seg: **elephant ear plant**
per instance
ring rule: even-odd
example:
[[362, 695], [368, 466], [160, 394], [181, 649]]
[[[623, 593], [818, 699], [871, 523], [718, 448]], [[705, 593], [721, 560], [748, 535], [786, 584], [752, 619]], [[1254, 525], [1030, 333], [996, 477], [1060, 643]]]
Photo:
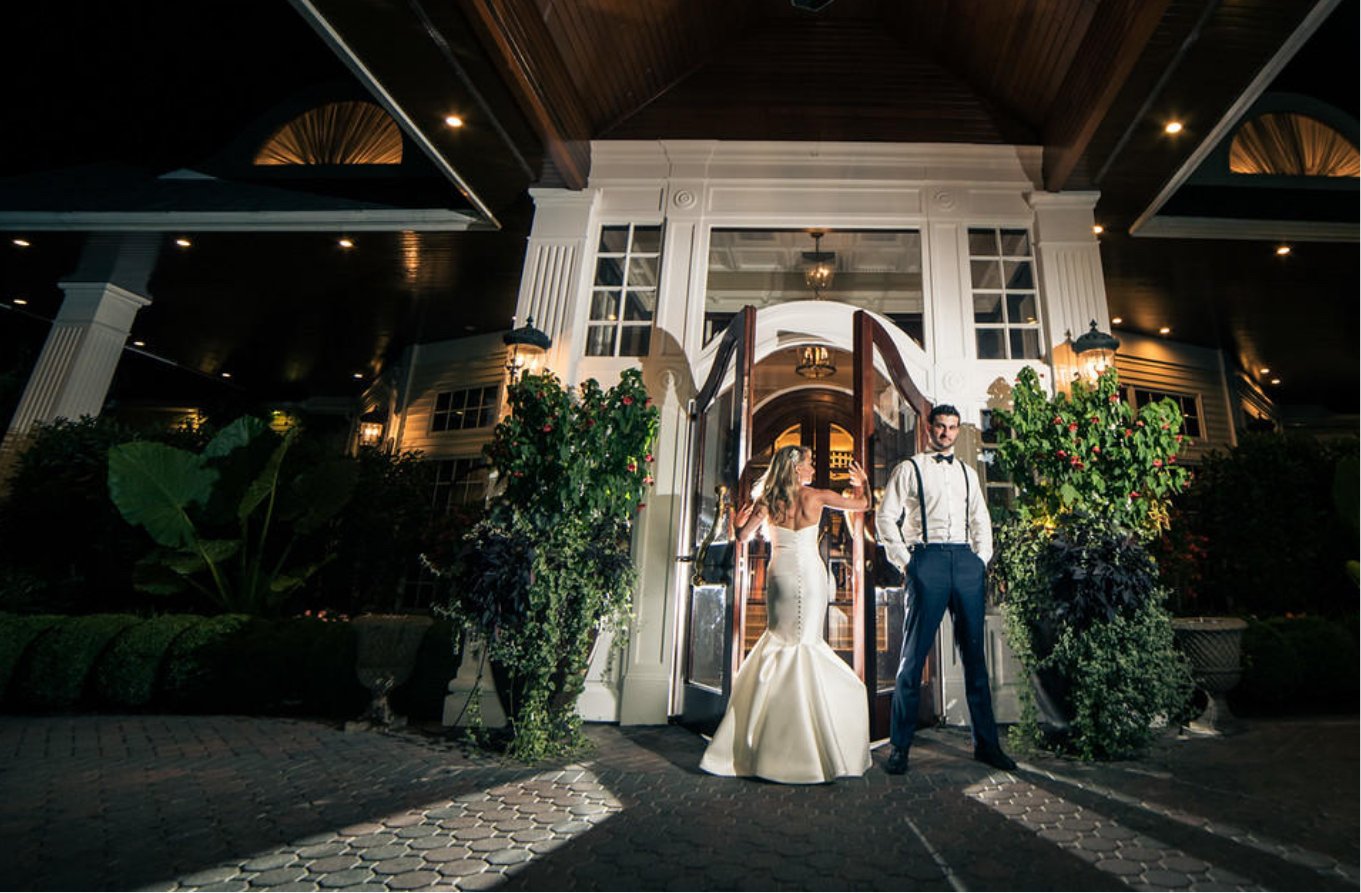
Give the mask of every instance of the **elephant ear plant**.
[[145, 530], [159, 547], [137, 564], [136, 585], [145, 591], [170, 595], [190, 587], [208, 597], [227, 613], [271, 614], [325, 562], [300, 556], [302, 541], [321, 530], [351, 498], [355, 480], [355, 465], [341, 456], [307, 463], [289, 460], [299, 434], [296, 427], [278, 435], [257, 417], [242, 417], [224, 428], [198, 453], [158, 443], [134, 442], [109, 449], [108, 488], [113, 502], [126, 521]]
[[1022, 703], [1022, 721], [1013, 732], [1013, 744], [1047, 746], [1089, 759], [1123, 758], [1148, 745], [1156, 725], [1180, 720], [1190, 695], [1190, 676], [1177, 649], [1149, 544], [1169, 523], [1168, 500], [1187, 484], [1189, 473], [1176, 463], [1183, 439], [1179, 409], [1170, 399], [1149, 404], [1137, 413], [1122, 399], [1115, 369], [1108, 370], [1093, 384], [1074, 382], [1071, 394], [1045, 395], [1033, 370], [1022, 371], [1012, 392], [1013, 409], [995, 416], [1000, 429], [997, 456], [1017, 486], [1016, 513], [998, 532], [998, 570], [1009, 639], [1028, 676]]

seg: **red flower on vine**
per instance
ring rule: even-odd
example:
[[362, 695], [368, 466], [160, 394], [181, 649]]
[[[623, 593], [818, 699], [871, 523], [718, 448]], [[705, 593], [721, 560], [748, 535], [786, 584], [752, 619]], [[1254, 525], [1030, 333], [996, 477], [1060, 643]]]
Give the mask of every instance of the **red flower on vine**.
[[1129, 495], [1131, 499], [1136, 499], [1140, 498], [1140, 493], [1137, 491], [1131, 491]]
[[636, 462], [631, 460], [627, 466], [627, 470], [631, 473], [636, 472], [638, 467]]
[[626, 406], [633, 404], [634, 400], [632, 396], [626, 395], [621, 398], [622, 404]]
[[542, 427], [542, 432], [550, 432], [553, 430], [553, 426], [550, 422], [546, 422]]
[[1068, 424], [1068, 431], [1071, 433], [1077, 431], [1079, 426], [1076, 422]]
[[654, 456], [650, 452], [644, 456], [644, 462], [650, 463], [654, 461]]
[[1112, 404], [1119, 402], [1119, 394], [1111, 394], [1108, 398], [1108, 402]]
[[654, 483], [654, 478], [650, 475], [646, 475], [642, 480], [643, 485], [650, 485]]
[[1156, 468], [1161, 468], [1163, 465], [1163, 461], [1160, 459], [1154, 459], [1152, 464]]

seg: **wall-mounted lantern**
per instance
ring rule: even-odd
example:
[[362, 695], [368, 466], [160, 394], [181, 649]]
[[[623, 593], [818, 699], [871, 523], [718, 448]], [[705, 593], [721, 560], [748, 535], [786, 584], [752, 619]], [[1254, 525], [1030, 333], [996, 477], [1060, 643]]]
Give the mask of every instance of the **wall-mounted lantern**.
[[1096, 321], [1092, 319], [1089, 331], [1073, 341], [1072, 348], [1077, 358], [1079, 376], [1089, 382], [1093, 382], [1107, 369], [1114, 365], [1116, 352], [1121, 342], [1111, 334], [1098, 330]]
[[506, 363], [506, 368], [512, 383], [524, 372], [534, 373], [553, 342], [551, 337], [534, 326], [533, 316], [528, 316], [524, 326], [513, 329], [503, 336], [503, 342], [509, 347]]

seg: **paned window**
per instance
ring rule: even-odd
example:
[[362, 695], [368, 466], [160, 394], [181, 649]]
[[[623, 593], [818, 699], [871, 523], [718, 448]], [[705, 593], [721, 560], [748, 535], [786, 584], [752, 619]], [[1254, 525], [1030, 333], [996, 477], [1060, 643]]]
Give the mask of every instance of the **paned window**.
[[980, 435], [981, 447], [978, 467], [981, 481], [985, 489], [990, 514], [996, 519], [1004, 517], [1013, 508], [1015, 496], [1015, 488], [1010, 478], [1003, 470], [997, 457], [998, 433], [991, 410], [983, 409], [980, 414]]
[[1173, 393], [1133, 387], [1127, 389], [1127, 398], [1136, 411], [1149, 404], [1166, 398], [1176, 403], [1182, 412], [1183, 420], [1182, 433], [1189, 437], [1197, 439], [1202, 438], [1202, 429], [1198, 395]]
[[444, 513], [457, 506], [473, 504], [482, 501], [486, 494], [489, 468], [484, 457], [478, 457], [437, 460], [432, 507], [436, 513]]
[[431, 432], [441, 432], [485, 427], [492, 424], [495, 418], [499, 394], [499, 384], [438, 393], [431, 419]]
[[658, 278], [660, 272], [661, 226], [607, 225], [601, 228], [586, 336], [586, 356], [646, 356], [649, 352], [651, 330], [656, 308]]
[[970, 228], [968, 232], [970, 276], [978, 359], [1038, 359], [1041, 355], [1037, 286], [1029, 234], [1023, 229], [988, 228]]

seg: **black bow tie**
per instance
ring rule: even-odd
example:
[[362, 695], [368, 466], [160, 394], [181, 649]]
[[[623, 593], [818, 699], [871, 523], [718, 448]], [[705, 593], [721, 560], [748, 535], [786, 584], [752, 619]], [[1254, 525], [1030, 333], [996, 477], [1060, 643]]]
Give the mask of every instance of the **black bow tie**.
[[955, 458], [953, 454], [935, 454], [933, 457], [934, 461], [938, 463], [943, 462], [952, 464]]

